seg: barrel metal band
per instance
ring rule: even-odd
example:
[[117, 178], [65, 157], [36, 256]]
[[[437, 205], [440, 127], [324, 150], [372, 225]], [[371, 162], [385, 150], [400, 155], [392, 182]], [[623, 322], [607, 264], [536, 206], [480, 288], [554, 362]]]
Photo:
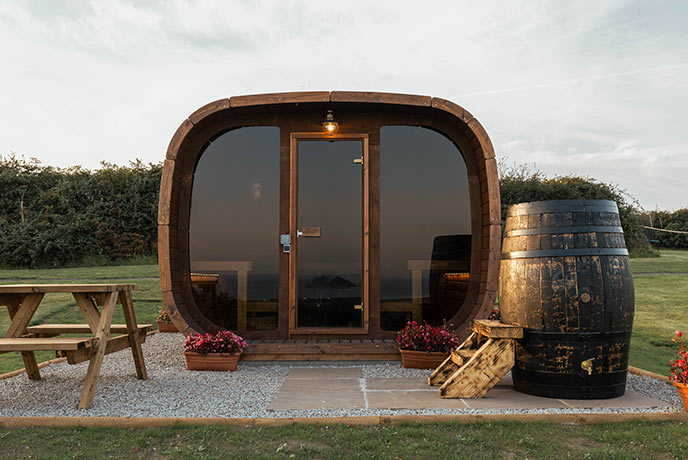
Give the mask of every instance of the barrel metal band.
[[556, 257], [579, 256], [598, 256], [605, 255], [628, 256], [628, 252], [626, 248], [571, 248], [569, 249], [535, 250], [533, 251], [515, 251], [501, 254], [502, 259], [536, 258], [545, 257]]
[[542, 340], [555, 340], [559, 341], [581, 339], [581, 342], [615, 338], [630, 338], [633, 331], [618, 331], [596, 332], [582, 332], [578, 331], [568, 332], [555, 332], [541, 331], [528, 328], [524, 328], [524, 338], [530, 338], [534, 339], [538, 338]]
[[548, 201], [524, 203], [513, 205], [507, 209], [507, 217], [534, 214], [555, 213], [588, 212], [601, 212], [618, 213], [618, 208], [615, 202], [606, 200], [554, 200]]
[[549, 227], [526, 229], [518, 229], [506, 231], [505, 237], [544, 234], [562, 234], [585, 233], [599, 232], [600, 233], [623, 233], [622, 227], [618, 226], [575, 226], [571, 227]]

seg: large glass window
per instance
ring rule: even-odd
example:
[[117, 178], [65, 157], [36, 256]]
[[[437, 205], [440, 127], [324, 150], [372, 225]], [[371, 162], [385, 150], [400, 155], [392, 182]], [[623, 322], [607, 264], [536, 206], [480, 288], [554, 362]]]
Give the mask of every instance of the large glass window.
[[277, 127], [247, 127], [230, 131], [216, 138], [203, 152], [195, 170], [192, 193], [189, 237], [190, 251], [191, 281], [194, 298], [201, 312], [211, 321], [221, 327], [234, 330], [272, 330], [277, 329], [279, 273], [278, 265], [279, 249], [279, 199], [280, 133]]
[[400, 330], [408, 320], [427, 321], [434, 325], [450, 319], [459, 311], [465, 299], [469, 281], [471, 241], [470, 199], [466, 165], [458, 148], [443, 135], [426, 128], [407, 126], [389, 126], [381, 128], [380, 170], [381, 268], [381, 323], [384, 330]]

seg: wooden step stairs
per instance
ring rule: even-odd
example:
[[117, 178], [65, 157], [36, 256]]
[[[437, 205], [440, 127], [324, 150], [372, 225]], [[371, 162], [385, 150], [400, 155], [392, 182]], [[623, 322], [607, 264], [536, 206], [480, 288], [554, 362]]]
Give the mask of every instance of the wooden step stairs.
[[523, 337], [523, 328], [490, 320], [476, 320], [473, 324], [473, 332], [428, 378], [428, 383], [432, 386], [439, 386], [439, 396], [444, 399], [455, 398], [481, 398], [492, 388], [510, 371], [514, 364], [515, 340]]

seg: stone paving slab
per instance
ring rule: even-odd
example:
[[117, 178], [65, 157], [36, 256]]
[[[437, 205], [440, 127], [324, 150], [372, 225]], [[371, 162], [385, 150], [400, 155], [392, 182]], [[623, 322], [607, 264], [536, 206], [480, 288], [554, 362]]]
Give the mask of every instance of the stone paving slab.
[[438, 387], [429, 387], [426, 377], [412, 378], [361, 378], [361, 368], [295, 368], [290, 371], [267, 410], [352, 409], [531, 409], [610, 408], [649, 408], [666, 406], [664, 402], [628, 390], [623, 397], [604, 400], [566, 400], [528, 395], [514, 390], [510, 375], [505, 377], [481, 399], [441, 399], [438, 394]]
[[361, 388], [362, 381], [360, 368], [295, 368], [290, 371], [278, 392], [269, 405], [267, 410], [299, 410], [322, 409], [361, 409], [366, 408], [365, 395]]
[[513, 390], [513, 382], [510, 372], [508, 375], [504, 377], [495, 385], [494, 389], [504, 388]]
[[287, 378], [290, 379], [314, 379], [312, 378], [325, 379], [353, 378], [360, 379], [361, 377], [361, 368], [294, 368], [289, 371]]
[[350, 378], [346, 379], [340, 378], [329, 379], [325, 378], [303, 379], [291, 379], [287, 377], [281, 386], [280, 390], [301, 392], [305, 392], [323, 390], [337, 391], [348, 390], [352, 390], [361, 391], [361, 379], [357, 378]]
[[425, 408], [436, 409], [467, 409], [468, 407], [461, 399], [441, 399], [438, 395], [437, 391], [397, 391], [367, 391], [366, 394], [368, 404], [368, 408], [383, 409], [421, 409]]
[[598, 408], [621, 407], [637, 408], [638, 407], [659, 407], [666, 406], [666, 403], [653, 398], [648, 397], [633, 391], [627, 390], [624, 395], [616, 398], [597, 400], [581, 400], [561, 399], [568, 407], [579, 408]]
[[556, 408], [563, 409], [567, 407], [564, 403], [556, 399], [533, 396], [524, 394], [511, 389], [499, 388], [501, 389], [493, 388], [483, 398], [477, 399], [463, 399], [464, 403], [471, 409], [543, 409]]
[[365, 381], [365, 388], [368, 390], [418, 390], [429, 391], [437, 394], [439, 387], [433, 387], [428, 385], [427, 378], [419, 378], [415, 379], [407, 378], [367, 378]]
[[322, 409], [362, 409], [366, 408], [364, 397], [364, 393], [359, 389], [355, 390], [334, 390], [328, 389], [304, 391], [283, 391], [282, 388], [268, 406], [268, 410], [299, 410]]

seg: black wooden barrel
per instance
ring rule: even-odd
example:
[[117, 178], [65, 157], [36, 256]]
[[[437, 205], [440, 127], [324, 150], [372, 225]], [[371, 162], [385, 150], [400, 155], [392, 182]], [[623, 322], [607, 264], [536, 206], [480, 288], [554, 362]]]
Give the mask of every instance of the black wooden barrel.
[[524, 393], [541, 396], [574, 399], [600, 399], [621, 396], [625, 390], [634, 307], [634, 291], [630, 265], [616, 204], [606, 200], [553, 200], [518, 204], [508, 208], [502, 250], [500, 273], [499, 301], [503, 322], [524, 326], [524, 338], [517, 343], [515, 364], [512, 374], [515, 388]]

